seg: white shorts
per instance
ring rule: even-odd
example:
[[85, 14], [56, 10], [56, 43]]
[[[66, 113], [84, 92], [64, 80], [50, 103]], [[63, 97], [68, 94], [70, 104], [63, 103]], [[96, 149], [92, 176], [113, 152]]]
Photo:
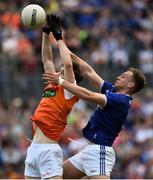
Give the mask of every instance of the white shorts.
[[112, 147], [105, 146], [93, 144], [89, 144], [84, 147], [84, 149], [77, 154], [70, 158], [69, 161], [79, 170], [83, 172], [88, 176], [101, 175], [105, 175], [110, 176], [111, 173], [114, 165], [115, 163], [115, 155], [114, 151]]
[[63, 154], [62, 150], [58, 144], [40, 144], [32, 143], [30, 147], [28, 148], [27, 152], [27, 156], [25, 162], [25, 170], [24, 174], [25, 176], [36, 177], [43, 179], [49, 178], [55, 176], [62, 176], [63, 174]]

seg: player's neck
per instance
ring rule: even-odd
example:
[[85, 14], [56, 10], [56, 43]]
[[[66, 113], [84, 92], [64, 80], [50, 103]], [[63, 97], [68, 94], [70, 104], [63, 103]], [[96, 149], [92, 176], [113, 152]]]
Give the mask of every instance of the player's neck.
[[123, 90], [119, 90], [115, 92], [119, 94], [124, 94], [128, 96], [129, 96], [133, 95]]

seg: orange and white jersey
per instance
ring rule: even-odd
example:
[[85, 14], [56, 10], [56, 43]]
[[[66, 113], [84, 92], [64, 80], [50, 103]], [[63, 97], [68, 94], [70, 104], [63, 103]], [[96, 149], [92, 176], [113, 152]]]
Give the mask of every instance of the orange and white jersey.
[[44, 134], [46, 136], [50, 139], [54, 140], [58, 142], [61, 134], [65, 127], [67, 123], [67, 117], [71, 110], [73, 106], [79, 99], [77, 96], [73, 96], [69, 98], [70, 99], [65, 98], [64, 89], [63, 87], [59, 85], [57, 86], [53, 86], [50, 84], [45, 87], [41, 100], [31, 119], [41, 130]]

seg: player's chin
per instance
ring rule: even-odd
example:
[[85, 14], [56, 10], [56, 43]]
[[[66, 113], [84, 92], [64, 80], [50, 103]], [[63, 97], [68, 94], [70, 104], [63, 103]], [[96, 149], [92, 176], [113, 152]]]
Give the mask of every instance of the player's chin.
[[116, 81], [114, 84], [114, 86], [115, 88], [118, 84]]
[[114, 85], [115, 89], [118, 89], [119, 87], [119, 83], [115, 83]]

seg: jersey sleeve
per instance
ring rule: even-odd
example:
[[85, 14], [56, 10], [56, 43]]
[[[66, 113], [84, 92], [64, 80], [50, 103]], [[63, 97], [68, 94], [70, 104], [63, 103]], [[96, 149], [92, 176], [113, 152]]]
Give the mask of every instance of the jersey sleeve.
[[122, 95], [110, 92], [106, 93], [108, 94], [105, 94], [107, 100], [106, 103], [105, 107], [123, 107], [125, 104], [124, 97]]
[[110, 83], [106, 81], [103, 83], [102, 84], [100, 90], [101, 93], [104, 94], [106, 93], [106, 90], [112, 90], [113, 89], [113, 85]]

